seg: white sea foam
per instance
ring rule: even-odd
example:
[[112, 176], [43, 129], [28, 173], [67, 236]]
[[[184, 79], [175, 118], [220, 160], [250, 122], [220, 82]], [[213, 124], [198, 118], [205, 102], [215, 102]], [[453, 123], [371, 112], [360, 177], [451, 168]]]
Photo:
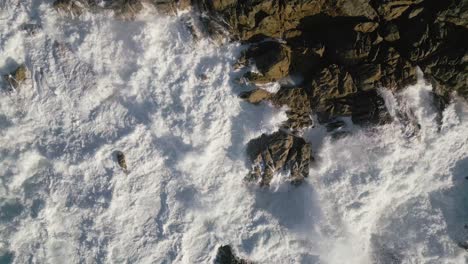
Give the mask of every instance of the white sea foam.
[[[306, 183], [297, 188], [285, 185], [279, 175], [270, 189], [260, 189], [245, 185], [242, 180], [248, 169], [245, 159], [245, 143], [263, 133], [273, 133], [285, 119], [284, 110], [276, 110], [266, 104], [253, 106], [239, 100], [236, 94], [245, 89], [236, 85], [237, 73], [232, 69], [241, 48], [236, 44], [219, 46], [207, 40], [193, 41], [181, 17], [168, 18], [152, 14], [143, 15], [133, 22], [118, 21], [105, 14], [85, 14], [76, 19], [60, 16], [51, 7], [51, 1], [9, 1], [1, 6], [0, 23], [0, 74], [7, 74], [19, 63], [25, 63], [31, 71], [32, 81], [11, 94], [2, 91], [0, 103], [0, 253], [13, 252], [15, 263], [210, 263], [219, 244], [231, 244], [240, 256], [264, 263], [466, 263], [466, 257], [457, 244], [467, 238], [463, 225], [468, 220], [466, 175], [468, 171], [468, 107], [461, 101], [456, 101], [445, 110], [440, 131], [434, 119], [435, 111], [430, 107], [429, 87], [420, 82], [400, 95], [409, 101], [421, 126], [420, 137], [405, 138], [398, 122], [371, 130], [355, 127], [347, 138], [333, 139], [319, 126], [304, 132], [304, 137], [312, 143], [316, 160]], [[117, 165], [114, 154], [117, 149], [125, 153], [129, 170], [127, 175]], [[35, 35], [18, 29], [24, 23], [37, 23], [42, 27]]]

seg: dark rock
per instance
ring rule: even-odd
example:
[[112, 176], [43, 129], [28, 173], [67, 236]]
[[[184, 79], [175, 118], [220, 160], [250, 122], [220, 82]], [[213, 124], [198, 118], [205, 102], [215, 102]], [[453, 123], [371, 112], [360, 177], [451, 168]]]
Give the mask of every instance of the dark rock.
[[246, 59], [251, 59], [254, 61], [259, 73], [250, 72], [247, 76], [248, 79], [256, 83], [264, 83], [278, 80], [285, 77], [289, 74], [289, 68], [291, 61], [291, 52], [290, 48], [283, 44], [273, 41], [266, 41], [251, 46], [245, 54]]
[[284, 106], [288, 107], [286, 113], [288, 117], [288, 120], [284, 126], [284, 128], [295, 130], [311, 126], [313, 124], [311, 119], [312, 113], [310, 104], [310, 100], [307, 94], [303, 88], [293, 87], [295, 88], [290, 88], [282, 87], [277, 93], [272, 96], [271, 100], [275, 106], [279, 107]]
[[459, 95], [465, 98], [468, 98], [468, 54], [466, 48], [462, 48], [455, 50], [455, 49], [448, 51], [444, 54], [432, 57], [426, 60], [421, 64], [424, 72], [429, 78], [429, 79], [433, 84], [437, 93], [444, 96], [450, 95], [450, 93], [455, 92]]
[[468, 0], [447, 0], [447, 2], [451, 4], [450, 5], [447, 9], [443, 10], [438, 13], [437, 20], [454, 24], [461, 27], [468, 28]]
[[393, 23], [389, 23], [384, 27], [382, 31], [382, 35], [385, 41], [389, 42], [393, 42], [399, 40], [400, 38], [398, 27], [397, 25]]
[[407, 10], [413, 5], [415, 5], [422, 2], [424, 0], [373, 0], [374, 5], [379, 14], [383, 19], [388, 21], [393, 20], [398, 18]]
[[378, 83], [379, 86], [394, 90], [397, 90], [416, 83], [417, 79], [416, 70], [416, 66], [406, 59], [400, 55], [400, 53], [394, 48], [390, 46], [386, 45], [381, 45], [376, 49], [375, 58], [372, 63], [380, 63], [381, 73], [381, 78]]
[[289, 174], [288, 180], [293, 184], [299, 184], [309, 175], [309, 165], [311, 161], [311, 146], [301, 138], [287, 133], [280, 130], [270, 135], [263, 134], [262, 136], [249, 142], [247, 148], [247, 153], [253, 165], [249, 174], [246, 178], [247, 181], [257, 182], [262, 186], [268, 186], [276, 173], [281, 172], [285, 172]]
[[124, 153], [120, 151], [116, 151], [115, 154], [116, 159], [119, 166], [126, 172], [128, 171], [128, 169], [126, 159]]
[[215, 260], [215, 264], [253, 264], [253, 262], [248, 261], [241, 259], [234, 255], [232, 248], [229, 245], [219, 246]]

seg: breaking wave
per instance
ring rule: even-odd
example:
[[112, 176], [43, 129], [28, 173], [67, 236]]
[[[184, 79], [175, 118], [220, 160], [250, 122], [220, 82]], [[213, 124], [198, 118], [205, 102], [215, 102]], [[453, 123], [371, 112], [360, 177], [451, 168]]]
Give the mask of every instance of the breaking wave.
[[[236, 95], [246, 89], [236, 83], [242, 74], [233, 67], [243, 47], [238, 44], [219, 45], [207, 39], [194, 40], [184, 22], [192, 15], [184, 12], [175, 17], [158, 16], [149, 11], [133, 21], [117, 21], [109, 14], [85, 14], [73, 19], [59, 15], [51, 8], [50, 1], [6, 1], [0, 12], [0, 74], [6, 74], [23, 62], [30, 71], [29, 81], [14, 91], [3, 89], [0, 98], [0, 261], [19, 263], [212, 263], [217, 246], [231, 243], [240, 256], [263, 263], [467, 263], [466, 252], [458, 246], [467, 240], [468, 234], [464, 226], [468, 219], [468, 105], [456, 98], [444, 111], [440, 119], [432, 103], [431, 87], [421, 80], [396, 96], [385, 94], [387, 104], [396, 121], [378, 128], [363, 128], [348, 124], [345, 136], [334, 136], [318, 125], [305, 131], [303, 135], [312, 145], [316, 161], [305, 184], [298, 187], [288, 186], [279, 175], [268, 190], [245, 185], [242, 180], [249, 170], [245, 160], [245, 147], [248, 141], [262, 134], [275, 132], [286, 118], [284, 109], [275, 109], [267, 104], [253, 106], [239, 100]], [[408, 135], [404, 123], [395, 114], [403, 105], [413, 113], [420, 132]], [[122, 151], [127, 158], [128, 174], [120, 168], [114, 158], [115, 151]]]

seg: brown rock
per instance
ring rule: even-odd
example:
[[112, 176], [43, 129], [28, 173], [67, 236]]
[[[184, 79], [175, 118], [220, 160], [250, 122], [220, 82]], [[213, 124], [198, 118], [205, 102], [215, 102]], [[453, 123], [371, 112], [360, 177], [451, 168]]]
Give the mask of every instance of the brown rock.
[[260, 137], [250, 141], [247, 147], [247, 152], [253, 164], [250, 172], [245, 180], [258, 182], [262, 186], [268, 186], [276, 173], [283, 171], [289, 173], [289, 181], [294, 184], [299, 184], [309, 175], [309, 165], [311, 161], [311, 146], [301, 138], [294, 136], [282, 131], [279, 131], [269, 135], [264, 134]]
[[358, 32], [367, 33], [374, 32], [377, 28], [379, 25], [379, 23], [375, 22], [365, 22], [357, 24], [354, 28], [354, 30]]
[[241, 93], [239, 96], [243, 99], [253, 104], [258, 104], [263, 101], [271, 98], [272, 94], [265, 90], [261, 89], [257, 89], [250, 91]]
[[285, 105], [289, 108], [286, 112], [288, 117], [288, 121], [284, 124], [284, 128], [295, 130], [302, 129], [300, 128], [310, 127], [313, 123], [311, 118], [312, 112], [310, 104], [310, 100], [307, 94], [303, 88], [288, 88], [282, 87], [271, 99], [271, 100], [275, 106], [280, 107]]
[[25, 82], [28, 77], [28, 70], [24, 64], [18, 67], [11, 73], [7, 75], [4, 75], [4, 79], [10, 86], [13, 90], [17, 89]]
[[417, 4], [423, 1], [424, 0], [387, 0], [389, 1], [384, 1], [380, 3], [377, 3], [377, 10], [380, 16], [384, 19], [388, 21], [393, 20], [398, 18], [409, 8], [413, 5]]
[[291, 51], [289, 47], [275, 41], [267, 41], [251, 46], [245, 55], [247, 59], [250, 59], [254, 61], [259, 73], [250, 72], [245, 76], [251, 81], [257, 83], [265, 83], [279, 80], [285, 77], [289, 74], [289, 69], [291, 61]]

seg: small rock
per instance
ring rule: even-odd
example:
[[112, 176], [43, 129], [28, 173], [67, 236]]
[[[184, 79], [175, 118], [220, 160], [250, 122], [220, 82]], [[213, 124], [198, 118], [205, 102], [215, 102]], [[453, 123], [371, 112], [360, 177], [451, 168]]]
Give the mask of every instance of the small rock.
[[358, 32], [367, 33], [373, 32], [376, 30], [379, 25], [379, 23], [375, 22], [365, 22], [357, 24], [354, 28], [354, 30]]
[[420, 7], [418, 8], [414, 8], [416, 9], [412, 10], [408, 16], [409, 19], [411, 19], [419, 15], [424, 9], [424, 7]]
[[4, 80], [9, 83], [12, 90], [16, 90], [18, 88], [25, 82], [28, 77], [28, 71], [25, 65], [24, 64], [19, 66], [16, 70], [9, 74], [4, 76]]
[[123, 152], [119, 151], [117, 151], [115, 155], [116, 155], [116, 158], [119, 165], [126, 173], [128, 170], [128, 169], [125, 156]]
[[253, 262], [248, 261], [241, 259], [234, 255], [232, 248], [229, 245], [219, 246], [218, 251], [215, 260], [215, 264], [253, 264]]

